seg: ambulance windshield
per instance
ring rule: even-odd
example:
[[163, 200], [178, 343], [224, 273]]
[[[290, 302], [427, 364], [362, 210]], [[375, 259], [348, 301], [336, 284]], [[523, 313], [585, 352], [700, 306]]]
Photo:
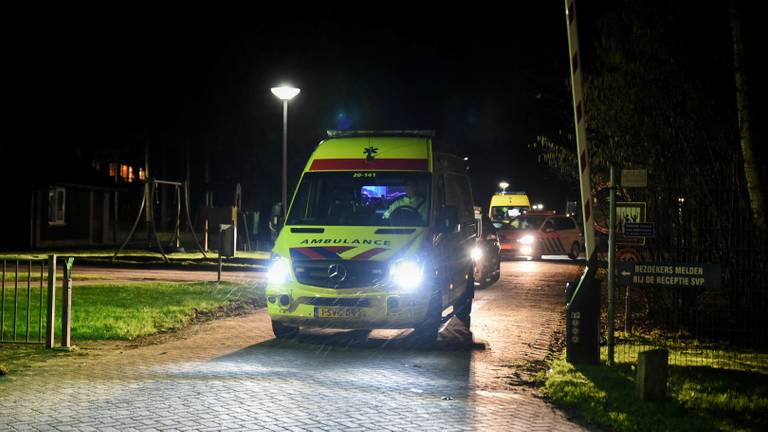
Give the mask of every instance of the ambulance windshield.
[[502, 226], [498, 224], [509, 224], [514, 218], [524, 214], [524, 213], [528, 211], [528, 206], [495, 206], [491, 208], [491, 218], [497, 228]]
[[430, 174], [423, 172], [384, 172], [365, 171], [361, 172], [309, 172], [304, 175], [287, 219], [287, 225], [365, 226], [426, 226], [429, 222], [430, 194]]

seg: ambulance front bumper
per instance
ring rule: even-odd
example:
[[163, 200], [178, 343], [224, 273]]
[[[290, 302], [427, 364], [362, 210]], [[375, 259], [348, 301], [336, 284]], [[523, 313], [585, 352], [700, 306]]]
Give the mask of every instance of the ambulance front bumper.
[[356, 329], [361, 328], [369, 329], [376, 328], [388, 329], [411, 328], [419, 325], [426, 319], [431, 287], [425, 280], [423, 286], [418, 287], [409, 292], [402, 292], [390, 283], [365, 288], [343, 289], [326, 288], [302, 284], [295, 281], [289, 281], [279, 285], [269, 284], [266, 289], [267, 307], [271, 319], [289, 325], [324, 328]]

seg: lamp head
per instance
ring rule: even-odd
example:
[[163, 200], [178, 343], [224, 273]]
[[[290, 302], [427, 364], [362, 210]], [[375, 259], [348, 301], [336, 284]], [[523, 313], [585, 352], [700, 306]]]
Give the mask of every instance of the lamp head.
[[275, 87], [271, 88], [271, 92], [281, 100], [290, 100], [300, 93], [300, 88], [296, 88], [289, 86], [281, 86], [279, 87]]

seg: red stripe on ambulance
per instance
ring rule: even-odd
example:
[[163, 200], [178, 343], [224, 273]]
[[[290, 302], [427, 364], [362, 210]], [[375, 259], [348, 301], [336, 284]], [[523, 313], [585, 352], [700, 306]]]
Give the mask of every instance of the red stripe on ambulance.
[[310, 171], [347, 170], [394, 170], [417, 171], [425, 171], [429, 168], [427, 159], [376, 159], [375, 160], [357, 159], [315, 159], [310, 166]]

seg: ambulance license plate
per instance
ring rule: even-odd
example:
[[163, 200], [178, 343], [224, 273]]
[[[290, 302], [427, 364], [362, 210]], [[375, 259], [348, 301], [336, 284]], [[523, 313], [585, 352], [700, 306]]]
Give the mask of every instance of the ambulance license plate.
[[360, 308], [338, 307], [316, 307], [315, 313], [316, 317], [325, 318], [362, 318], [363, 314], [363, 310]]

